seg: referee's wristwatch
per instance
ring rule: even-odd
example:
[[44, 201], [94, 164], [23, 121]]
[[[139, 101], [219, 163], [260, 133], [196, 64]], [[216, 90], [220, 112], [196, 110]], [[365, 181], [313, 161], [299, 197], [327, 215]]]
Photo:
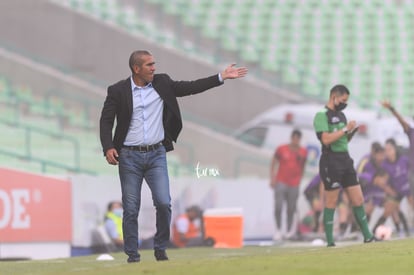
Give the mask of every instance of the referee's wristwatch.
[[343, 133], [346, 134], [347, 134], [349, 130], [348, 129], [346, 126], [343, 128], [342, 129]]

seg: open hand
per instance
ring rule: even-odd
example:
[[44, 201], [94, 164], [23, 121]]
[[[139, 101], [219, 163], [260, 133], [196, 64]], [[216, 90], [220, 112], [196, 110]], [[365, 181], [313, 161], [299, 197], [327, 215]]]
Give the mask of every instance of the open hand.
[[248, 70], [246, 67], [235, 67], [236, 64], [232, 63], [234, 64], [230, 64], [221, 74], [223, 80], [228, 79], [234, 79], [243, 77], [247, 74]]

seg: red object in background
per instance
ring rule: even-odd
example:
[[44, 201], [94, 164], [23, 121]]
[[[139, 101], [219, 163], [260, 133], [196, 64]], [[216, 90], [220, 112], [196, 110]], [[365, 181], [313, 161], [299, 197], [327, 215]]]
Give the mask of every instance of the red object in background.
[[1, 168], [0, 169], [0, 242], [21, 242], [58, 241], [70, 241], [72, 236], [72, 224], [71, 189], [69, 181]]
[[365, 124], [361, 124], [360, 126], [359, 124], [358, 134], [363, 135], [367, 135], [368, 129], [367, 125]]
[[203, 216], [205, 231], [205, 237], [209, 237], [214, 239], [215, 243], [214, 247], [219, 248], [239, 248], [243, 246], [243, 218], [242, 214], [241, 209], [209, 209], [204, 212]]
[[285, 123], [289, 124], [293, 123], [294, 118], [294, 114], [291, 112], [287, 112], [285, 115]]

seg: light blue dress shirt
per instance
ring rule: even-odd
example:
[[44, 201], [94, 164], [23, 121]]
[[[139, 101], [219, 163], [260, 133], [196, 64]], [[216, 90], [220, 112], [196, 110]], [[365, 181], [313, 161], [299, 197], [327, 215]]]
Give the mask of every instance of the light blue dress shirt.
[[[151, 145], [158, 143], [164, 140], [163, 111], [164, 104], [159, 95], [150, 83], [144, 87], [136, 86], [131, 75], [130, 79], [132, 91], [133, 106], [133, 110], [131, 122], [129, 128], [124, 144], [126, 146]], [[220, 72], [218, 78], [220, 82], [224, 81]]]
[[136, 86], [131, 76], [131, 82], [133, 105], [132, 117], [128, 132], [125, 140], [123, 144], [127, 146], [148, 145], [155, 144], [161, 142], [164, 138], [163, 115], [163, 110], [164, 104], [162, 99], [150, 83], [144, 87]]

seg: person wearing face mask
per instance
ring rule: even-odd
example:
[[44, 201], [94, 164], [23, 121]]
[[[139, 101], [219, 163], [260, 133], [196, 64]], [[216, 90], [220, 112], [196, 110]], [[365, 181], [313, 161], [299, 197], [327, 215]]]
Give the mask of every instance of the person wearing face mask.
[[122, 203], [117, 201], [113, 201], [108, 204], [107, 208], [107, 212], [105, 215], [104, 224], [106, 231], [113, 242], [120, 251], [122, 251], [124, 243], [123, 236], [122, 222], [123, 210]]
[[350, 93], [347, 87], [343, 85], [335, 85], [330, 91], [330, 95], [329, 100], [324, 109], [320, 111], [315, 115], [313, 124], [316, 134], [322, 145], [322, 153], [319, 165], [319, 173], [324, 186], [325, 201], [323, 215], [323, 220], [327, 244], [328, 248], [335, 246], [333, 232], [334, 216], [339, 194], [342, 186], [351, 203], [354, 216], [363, 234], [364, 242], [369, 243], [376, 240], [369, 228], [364, 207], [364, 199], [362, 191], [354, 166], [354, 162], [348, 152], [348, 144], [358, 129], [356, 121], [348, 121], [345, 115], [342, 111], [346, 108]]

